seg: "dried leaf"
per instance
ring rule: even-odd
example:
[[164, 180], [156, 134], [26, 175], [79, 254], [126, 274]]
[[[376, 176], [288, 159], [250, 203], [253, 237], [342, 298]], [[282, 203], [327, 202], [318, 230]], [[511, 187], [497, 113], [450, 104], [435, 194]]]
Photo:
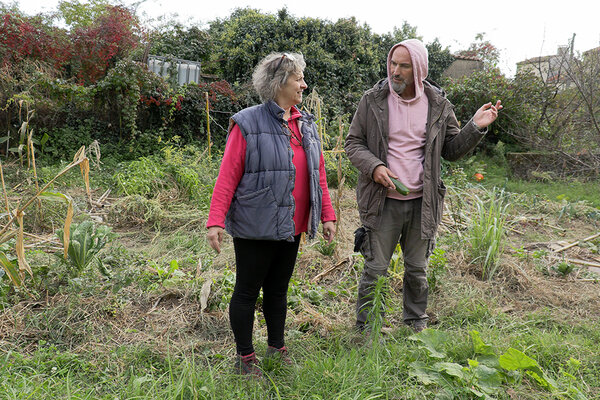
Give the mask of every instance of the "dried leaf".
[[80, 161], [81, 159], [85, 157], [85, 146], [82, 146], [76, 153], [73, 159], [73, 163], [76, 163]]
[[80, 165], [80, 167], [85, 184], [86, 188], [86, 192], [89, 200], [90, 198], [91, 200], [91, 195], [89, 179], [89, 173], [90, 169], [89, 164], [89, 159], [85, 158], [84, 158]]
[[3, 169], [1, 161], [0, 162], [0, 177], [2, 185], [3, 195], [4, 195], [5, 205], [7, 213], [8, 214], [10, 215], [10, 210], [9, 206], [7, 193], [5, 185], [4, 177], [3, 173]]
[[67, 214], [65, 221], [63, 238], [64, 248], [64, 257], [66, 260], [68, 256], [68, 252], [70, 237], [70, 228], [73, 218], [74, 211], [73, 208], [73, 202], [69, 200]]
[[206, 309], [208, 302], [208, 298], [210, 294], [211, 285], [212, 283], [212, 279], [207, 279], [204, 283], [201, 290], [200, 297], [201, 308], [201, 312], [205, 309]]
[[4, 270], [16, 286], [21, 286], [22, 281], [15, 263], [9, 260], [4, 252], [0, 252], [0, 265]]
[[31, 269], [25, 258], [24, 246], [24, 242], [23, 221], [24, 212], [20, 210], [16, 210], [16, 217], [19, 228], [16, 245], [16, 251], [21, 278], [25, 277], [24, 276], [24, 272], [27, 271], [32, 277], [33, 274]]
[[66, 202], [68, 207], [63, 232], [64, 256], [66, 260], [68, 253], [69, 244], [70, 236], [70, 229], [74, 214], [73, 201], [71, 197], [67, 195], [61, 193], [55, 192], [43, 192], [39, 194], [39, 198], [40, 198], [52, 201], [62, 201]]

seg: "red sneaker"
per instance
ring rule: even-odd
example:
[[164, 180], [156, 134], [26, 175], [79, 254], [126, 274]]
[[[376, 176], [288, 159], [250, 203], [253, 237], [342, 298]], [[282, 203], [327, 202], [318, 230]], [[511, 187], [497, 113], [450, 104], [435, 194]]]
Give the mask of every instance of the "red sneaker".
[[266, 351], [265, 358], [273, 358], [273, 359], [277, 358], [283, 363], [288, 365], [292, 365], [294, 363], [293, 362], [289, 356], [286, 346], [284, 346], [280, 348], [279, 349], [271, 346], [268, 346]]
[[245, 356], [240, 355], [236, 355], [235, 367], [234, 368], [236, 373], [238, 373], [242, 375], [246, 375], [258, 377], [262, 377], [262, 372], [258, 365], [258, 360], [256, 356], [255, 352]]

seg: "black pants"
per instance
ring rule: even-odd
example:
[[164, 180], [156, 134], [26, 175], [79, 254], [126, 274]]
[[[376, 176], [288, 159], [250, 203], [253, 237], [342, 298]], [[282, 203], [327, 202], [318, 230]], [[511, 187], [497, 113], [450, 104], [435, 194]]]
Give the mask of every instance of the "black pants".
[[246, 355], [253, 352], [252, 335], [256, 302], [261, 288], [263, 289], [263, 310], [268, 332], [268, 345], [278, 348], [284, 347], [284, 329], [287, 310], [287, 292], [290, 279], [292, 275], [298, 251], [300, 235], [292, 242], [282, 241], [254, 240], [234, 238], [234, 245], [236, 260], [236, 282], [229, 309], [230, 322], [236, 343], [237, 354]]

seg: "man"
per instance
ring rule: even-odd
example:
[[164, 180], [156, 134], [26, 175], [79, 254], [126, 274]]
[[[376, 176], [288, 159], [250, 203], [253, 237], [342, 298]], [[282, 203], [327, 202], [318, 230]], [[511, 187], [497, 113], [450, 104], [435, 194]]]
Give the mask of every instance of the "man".
[[[353, 119], [345, 145], [347, 156], [360, 173], [356, 190], [358, 207], [363, 228], [357, 231], [358, 246], [365, 259], [365, 267], [359, 284], [356, 327], [362, 330], [367, 322], [372, 289], [379, 276], [387, 274], [389, 263], [398, 241], [402, 248], [405, 270], [403, 284], [403, 322], [418, 332], [427, 327], [428, 317], [426, 313], [428, 292], [426, 273], [427, 260], [433, 249], [435, 236], [443, 211], [443, 201], [446, 189], [441, 179], [441, 157], [451, 161], [459, 159], [475, 147], [487, 131], [486, 127], [495, 121], [502, 102], [484, 104], [464, 127], [460, 129], [451, 104], [445, 97], [441, 89], [425, 79], [428, 73], [428, 53], [420, 40], [410, 39], [393, 46], [389, 53], [387, 63], [388, 78], [380, 81], [363, 95]], [[401, 181], [410, 191], [408, 195], [398, 193], [390, 177]]]

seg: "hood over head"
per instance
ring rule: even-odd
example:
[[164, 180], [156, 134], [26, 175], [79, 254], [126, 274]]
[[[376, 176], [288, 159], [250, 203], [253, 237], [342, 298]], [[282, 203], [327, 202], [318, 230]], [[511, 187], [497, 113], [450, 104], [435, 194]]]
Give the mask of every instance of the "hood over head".
[[[428, 72], [428, 51], [421, 41], [416, 39], [407, 39], [393, 46], [388, 54], [387, 63], [388, 83], [391, 93], [396, 96], [401, 100], [407, 102], [411, 102], [421, 97], [424, 92], [424, 86], [423, 82], [427, 78]], [[405, 100], [394, 91], [391, 85], [391, 71], [390, 66], [392, 55], [398, 46], [402, 46], [407, 49], [411, 57], [415, 87], [415, 96], [413, 99]]]

